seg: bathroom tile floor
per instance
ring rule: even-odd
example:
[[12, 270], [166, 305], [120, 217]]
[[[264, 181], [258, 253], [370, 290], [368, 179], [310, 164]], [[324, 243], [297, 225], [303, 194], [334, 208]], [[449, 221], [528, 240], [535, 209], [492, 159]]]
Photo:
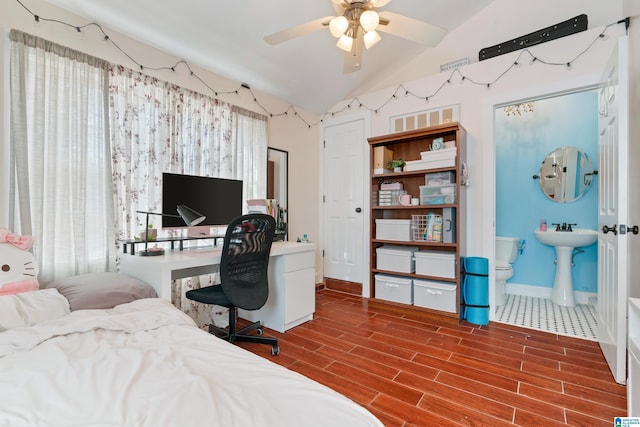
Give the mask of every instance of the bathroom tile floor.
[[556, 333], [561, 335], [572, 336], [597, 341], [597, 319], [595, 307], [588, 305], [578, 304], [574, 307], [565, 307], [554, 304], [548, 299], [508, 294], [506, 304], [496, 309], [496, 321], [524, 327]]

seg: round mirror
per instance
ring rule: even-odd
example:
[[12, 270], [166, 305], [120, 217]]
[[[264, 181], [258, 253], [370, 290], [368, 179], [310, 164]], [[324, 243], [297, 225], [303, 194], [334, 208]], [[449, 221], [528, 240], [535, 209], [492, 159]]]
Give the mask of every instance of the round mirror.
[[572, 202], [579, 199], [589, 188], [592, 181], [593, 175], [598, 174], [593, 169], [592, 163], [584, 151], [575, 147], [560, 147], [548, 154], [542, 163], [540, 168], [539, 179], [540, 186], [544, 194], [551, 200], [560, 203]]

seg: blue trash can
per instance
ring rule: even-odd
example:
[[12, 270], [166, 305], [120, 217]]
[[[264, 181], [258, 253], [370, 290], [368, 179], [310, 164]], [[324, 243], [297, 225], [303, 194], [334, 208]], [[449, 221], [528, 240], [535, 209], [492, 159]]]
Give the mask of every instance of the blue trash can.
[[488, 283], [488, 259], [477, 257], [465, 257], [463, 260], [463, 266], [462, 289], [461, 295], [462, 299], [462, 310], [463, 318], [472, 323], [480, 325], [485, 325], [489, 323], [489, 306]]

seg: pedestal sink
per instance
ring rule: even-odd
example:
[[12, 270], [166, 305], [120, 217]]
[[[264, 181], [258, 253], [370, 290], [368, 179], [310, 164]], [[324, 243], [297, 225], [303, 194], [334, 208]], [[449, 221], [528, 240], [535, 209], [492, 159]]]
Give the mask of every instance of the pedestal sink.
[[572, 254], [574, 248], [588, 246], [596, 242], [598, 235], [597, 230], [581, 229], [575, 229], [572, 231], [561, 231], [549, 230], [545, 231], [535, 230], [534, 233], [537, 239], [544, 244], [555, 247], [557, 257], [555, 278], [551, 296], [552, 302], [558, 305], [571, 307], [575, 306], [575, 302], [573, 290], [573, 284], [571, 272]]

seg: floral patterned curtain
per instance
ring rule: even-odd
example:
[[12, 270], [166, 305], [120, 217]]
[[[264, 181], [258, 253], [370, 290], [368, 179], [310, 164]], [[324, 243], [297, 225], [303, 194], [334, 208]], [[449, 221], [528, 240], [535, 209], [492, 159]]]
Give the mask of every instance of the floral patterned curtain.
[[[246, 198], [265, 197], [265, 188], [267, 141], [266, 117], [243, 111], [224, 102], [120, 66], [112, 65], [109, 69], [109, 101], [116, 218], [116, 228], [121, 239], [131, 238], [139, 231], [144, 219], [142, 214], [136, 215], [136, 210], [161, 212], [162, 172], [168, 172], [244, 180]], [[211, 308], [186, 299], [183, 294], [190, 289], [215, 283], [217, 277], [203, 276], [174, 282], [173, 303], [189, 314], [202, 326], [211, 323]]]

